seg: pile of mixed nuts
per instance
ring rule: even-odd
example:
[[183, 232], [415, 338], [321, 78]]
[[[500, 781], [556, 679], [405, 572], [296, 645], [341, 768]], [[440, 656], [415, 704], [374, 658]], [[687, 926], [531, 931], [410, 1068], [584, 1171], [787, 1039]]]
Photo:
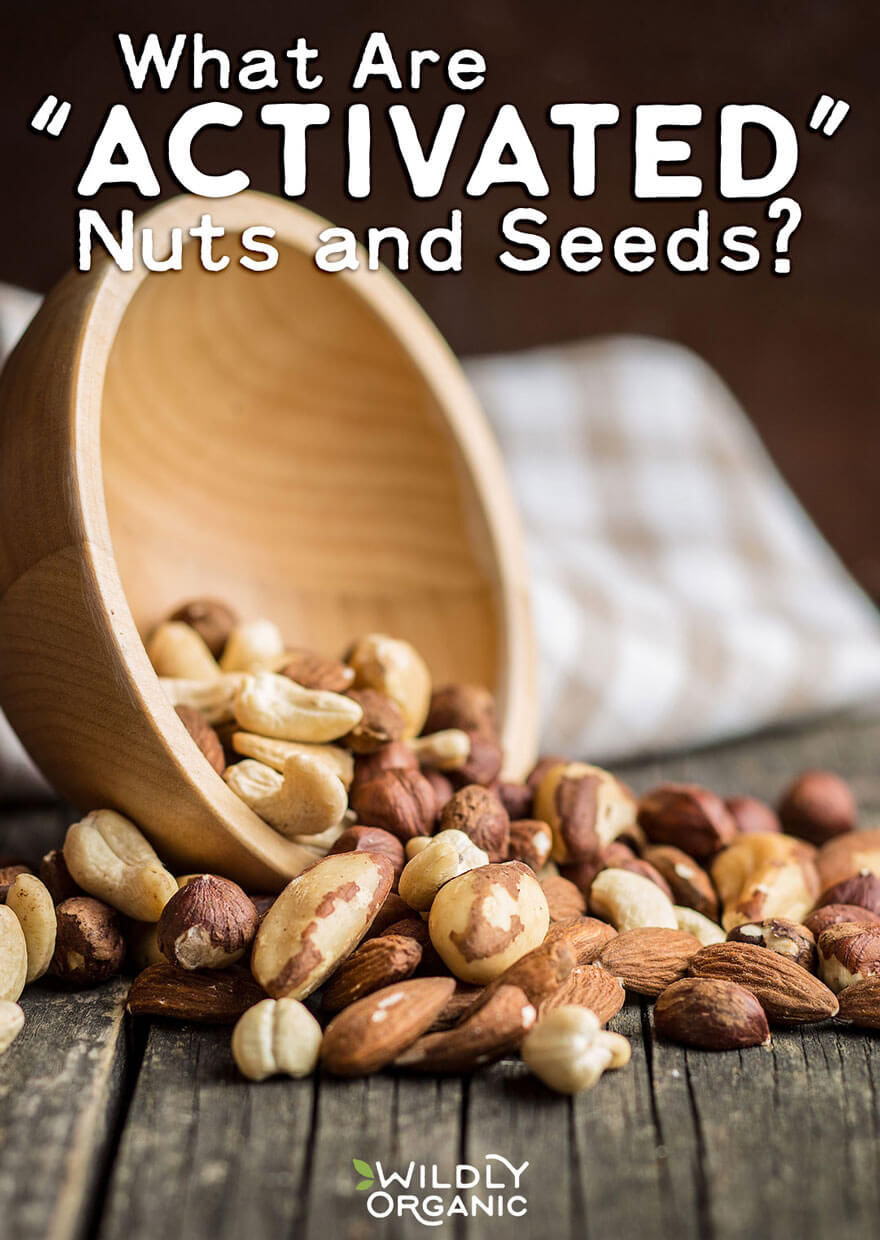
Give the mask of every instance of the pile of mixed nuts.
[[287, 648], [276, 625], [263, 619], [242, 624], [225, 604], [198, 599], [179, 609], [152, 634], [146, 648], [172, 703], [208, 762], [265, 823], [311, 852], [315, 860], [277, 896], [247, 892], [223, 875], [170, 873], [136, 825], [111, 809], [97, 809], [69, 828], [62, 848], [44, 856], [38, 877], [20, 864], [0, 871], [0, 1050], [10, 1045], [25, 1021], [17, 1000], [26, 984], [48, 973], [66, 986], [90, 987], [121, 971], [127, 956], [137, 971], [127, 1001], [131, 1013], [233, 1025], [232, 1054], [245, 1077], [305, 1076], [318, 1066], [347, 1077], [393, 1067], [428, 1073], [469, 1072], [518, 1050], [529, 1069], [554, 1090], [578, 1092], [630, 1059], [628, 1040], [604, 1028], [630, 993], [655, 999], [654, 1023], [659, 1034], [687, 1045], [718, 1051], [767, 1044], [770, 1026], [838, 1019], [880, 1029], [880, 831], [855, 831], [856, 808], [848, 786], [827, 771], [804, 772], [783, 795], [777, 811], [748, 795], [724, 800], [702, 786], [666, 783], [639, 799], [610, 772], [586, 763], [544, 756], [523, 784], [504, 781], [493, 699], [484, 688], [460, 684], [433, 688], [427, 664], [408, 642], [371, 633], [338, 660]]

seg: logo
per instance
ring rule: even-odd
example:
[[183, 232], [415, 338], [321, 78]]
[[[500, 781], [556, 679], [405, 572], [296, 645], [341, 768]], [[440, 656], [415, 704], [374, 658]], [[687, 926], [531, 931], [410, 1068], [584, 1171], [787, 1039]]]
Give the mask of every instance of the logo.
[[529, 1165], [527, 1160], [518, 1167], [500, 1154], [485, 1154], [482, 1165], [465, 1163], [457, 1164], [451, 1173], [443, 1174], [437, 1164], [410, 1162], [400, 1169], [391, 1169], [377, 1160], [372, 1164], [357, 1157], [351, 1161], [358, 1178], [355, 1190], [366, 1194], [365, 1203], [368, 1214], [377, 1220], [410, 1217], [423, 1226], [440, 1226], [445, 1220], [457, 1217], [521, 1218], [527, 1213], [528, 1203], [522, 1188], [522, 1178]]

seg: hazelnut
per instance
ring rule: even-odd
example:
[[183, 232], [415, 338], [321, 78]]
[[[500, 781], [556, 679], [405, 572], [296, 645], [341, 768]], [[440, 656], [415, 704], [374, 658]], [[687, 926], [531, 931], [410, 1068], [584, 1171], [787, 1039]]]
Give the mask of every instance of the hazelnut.
[[466, 734], [470, 741], [469, 755], [463, 764], [450, 773], [454, 782], [459, 786], [474, 784], [488, 786], [496, 780], [501, 770], [503, 762], [503, 752], [499, 742], [493, 735], [469, 730]]
[[635, 821], [635, 802], [626, 788], [609, 771], [584, 763], [568, 763], [550, 766], [535, 791], [534, 816], [550, 824], [554, 839], [552, 858], [559, 863], [567, 863], [588, 857], [605, 847]]
[[510, 822], [506, 811], [496, 796], [481, 786], [474, 784], [460, 789], [445, 806], [440, 821], [441, 829], [456, 829], [465, 833], [476, 845], [487, 853], [490, 861], [503, 861], [507, 858], [509, 840]]
[[586, 914], [587, 903], [585, 897], [575, 884], [559, 875], [553, 875], [541, 881], [541, 887], [547, 900], [549, 915], [551, 923], [566, 921]]
[[175, 711], [191, 737], [209, 763], [217, 773], [222, 775], [226, 767], [226, 761], [223, 746], [216, 731], [207, 722], [200, 712], [189, 706], [177, 705]]
[[779, 804], [779, 816], [785, 831], [818, 846], [832, 838], [854, 829], [856, 822], [856, 807], [853, 795], [848, 785], [834, 773], [818, 770], [803, 772], [787, 789]]
[[432, 829], [436, 813], [436, 803], [432, 786], [418, 770], [390, 769], [383, 772], [363, 784], [355, 783], [351, 791], [350, 804], [362, 824], [381, 828], [390, 832], [404, 842], [414, 836], [428, 834]]
[[832, 839], [820, 847], [817, 860], [821, 891], [825, 891], [838, 882], [866, 870], [880, 877], [880, 829], [865, 829], [851, 831]]
[[39, 877], [51, 894], [53, 901], [56, 905], [66, 900], [86, 894], [71, 877], [62, 849], [53, 849], [42, 857], [39, 870]]
[[[880, 916], [880, 880], [871, 871], [863, 870], [852, 877], [839, 881], [822, 893], [816, 904], [817, 909], [827, 905], [839, 904], [852, 905], [868, 911], [872, 914]], [[866, 920], [860, 917], [855, 920]]]
[[405, 723], [403, 714], [397, 703], [382, 693], [372, 689], [348, 690], [347, 696], [360, 705], [363, 713], [361, 719], [348, 734], [341, 738], [341, 744], [358, 754], [370, 754], [382, 749], [386, 744], [402, 739]]
[[170, 899], [163, 910], [158, 923], [157, 941], [159, 949], [169, 962], [189, 970], [200, 968], [224, 968], [238, 961], [252, 943], [259, 925], [259, 917], [252, 901], [239, 886], [229, 880], [208, 874], [203, 874], [192, 879]]
[[238, 616], [228, 605], [220, 601], [208, 598], [198, 598], [185, 603], [167, 618], [172, 622], [181, 622], [188, 625], [197, 632], [214, 657], [218, 660], [222, 653], [230, 633], [238, 622]]
[[822, 932], [818, 941], [820, 975], [827, 986], [836, 993], [868, 977], [880, 975], [880, 923], [859, 922], [834, 924]]
[[778, 817], [773, 809], [763, 801], [750, 796], [736, 796], [725, 799], [724, 803], [735, 822], [739, 832], [748, 834], [755, 833], [778, 832], [782, 830]]
[[657, 787], [640, 799], [638, 807], [638, 821], [651, 843], [673, 845], [698, 861], [708, 860], [737, 835], [736, 823], [720, 798], [710, 791], [697, 785], [668, 783]]
[[674, 904], [692, 908], [712, 920], [717, 922], [719, 911], [719, 901], [710, 877], [690, 856], [672, 845], [654, 845], [646, 849], [643, 860], [649, 863], [662, 875], [669, 887]]
[[340, 693], [346, 693], [351, 687], [354, 680], [354, 671], [341, 661], [326, 658], [308, 650], [296, 650], [287, 653], [287, 659], [281, 669], [281, 674], [308, 689]]
[[728, 1050], [770, 1044], [770, 1033], [766, 1015], [757, 998], [746, 988], [728, 980], [707, 977], [683, 978], [673, 983], [659, 996], [654, 1011], [655, 1029], [661, 1036], [678, 1043], [712, 1051]]
[[511, 822], [508, 849], [508, 859], [521, 861], [528, 865], [535, 872], [541, 870], [549, 858], [552, 845], [552, 832], [547, 824], [537, 820], [525, 819]]
[[450, 779], [440, 771], [428, 768], [422, 772], [434, 790], [438, 822], [441, 814], [446, 805], [451, 799], [455, 790]]
[[449, 684], [435, 689], [432, 693], [427, 717], [423, 731], [429, 733], [452, 728], [490, 734], [494, 734], [496, 730], [496, 711], [494, 699], [489, 690], [483, 687], [469, 684]]
[[[560, 865], [559, 870], [560, 874], [574, 883], [584, 894], [588, 894], [595, 878], [606, 866], [603, 851], [598, 850], [576, 861]], [[622, 860], [627, 859], [621, 854], [616, 854]], [[631, 859], [633, 855], [627, 848], [627, 852]]]
[[784, 918], [768, 918], [760, 922], [742, 923], [727, 934], [727, 941], [747, 943], [765, 948], [787, 957], [808, 970], [813, 971], [816, 963], [816, 947], [814, 935], [807, 926]]
[[880, 916], [865, 909], [857, 906], [844, 904], [828, 904], [818, 908], [804, 918], [804, 924], [818, 940], [822, 932], [830, 926], [847, 922], [873, 922], [880, 923]]
[[345, 830], [330, 848], [328, 855], [355, 851], [377, 853], [386, 857], [391, 864], [394, 872], [393, 890], [397, 888], [397, 884], [405, 864], [404, 847], [398, 837], [381, 828], [356, 825]]
[[351, 792], [387, 770], [418, 770], [418, 760], [408, 745], [399, 740], [386, 745], [374, 753], [367, 755], [356, 755], [354, 773], [351, 783]]
[[125, 945], [117, 912], [107, 904], [90, 897], [76, 897], [63, 901], [56, 909], [57, 926], [55, 948], [50, 968], [51, 974], [66, 984], [78, 987], [89, 987], [100, 983], [119, 972], [125, 956]]
[[531, 819], [533, 810], [533, 793], [526, 783], [516, 783], [502, 780], [498, 784], [495, 792], [507, 811], [511, 821], [522, 821]]

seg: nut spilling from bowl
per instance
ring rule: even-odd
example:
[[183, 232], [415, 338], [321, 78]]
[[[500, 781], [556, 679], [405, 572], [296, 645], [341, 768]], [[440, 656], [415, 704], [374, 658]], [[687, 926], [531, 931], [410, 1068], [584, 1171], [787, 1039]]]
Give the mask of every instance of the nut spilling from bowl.
[[427, 663], [408, 641], [382, 634], [364, 634], [339, 658], [287, 643], [271, 619], [240, 620], [231, 606], [196, 598], [177, 608], [150, 636], [146, 647], [193, 751], [273, 830], [303, 846], [311, 863], [277, 895], [246, 891], [222, 874], [174, 875], [136, 824], [109, 808], [98, 807], [69, 828], [62, 847], [44, 856], [39, 877], [25, 865], [7, 864], [0, 875], [0, 1053], [21, 1033], [25, 1017], [17, 1001], [26, 985], [47, 974], [64, 987], [93, 987], [121, 971], [127, 955], [137, 971], [127, 1001], [131, 1014], [232, 1025], [231, 1055], [245, 1078], [302, 1077], [319, 1067], [344, 1078], [376, 1072], [467, 1073], [518, 1052], [525, 1067], [553, 1091], [579, 1093], [630, 1061], [630, 1043], [607, 1027], [626, 1001], [655, 1002], [655, 1033], [684, 1045], [714, 1052], [766, 1046], [772, 1027], [839, 1019], [867, 1028], [880, 1028], [880, 832], [855, 831], [855, 803], [845, 783], [829, 772], [807, 771], [785, 789], [777, 813], [743, 789], [725, 798], [695, 784], [663, 784], [638, 797], [610, 771], [555, 755], [542, 758], [522, 782], [504, 777], [495, 706], [489, 690], [468, 683], [433, 686]]

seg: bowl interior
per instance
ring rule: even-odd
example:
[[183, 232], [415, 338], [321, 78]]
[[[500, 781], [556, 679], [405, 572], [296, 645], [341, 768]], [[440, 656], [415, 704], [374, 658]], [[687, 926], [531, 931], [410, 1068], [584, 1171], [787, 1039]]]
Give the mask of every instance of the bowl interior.
[[319, 272], [308, 254], [284, 245], [273, 272], [254, 274], [239, 266], [232, 246], [233, 265], [218, 277], [190, 260], [178, 274], [144, 278], [125, 311], [110, 352], [103, 392], [101, 431], [104, 491], [114, 552], [128, 603], [141, 634], [184, 599], [205, 594], [225, 598], [246, 617], [266, 616], [279, 622], [288, 641], [336, 654], [361, 631], [378, 630], [409, 638], [423, 651], [438, 681], [455, 677], [496, 685], [499, 675], [498, 584], [486, 525], [473, 482], [435, 395], [396, 334], [348, 282]]

